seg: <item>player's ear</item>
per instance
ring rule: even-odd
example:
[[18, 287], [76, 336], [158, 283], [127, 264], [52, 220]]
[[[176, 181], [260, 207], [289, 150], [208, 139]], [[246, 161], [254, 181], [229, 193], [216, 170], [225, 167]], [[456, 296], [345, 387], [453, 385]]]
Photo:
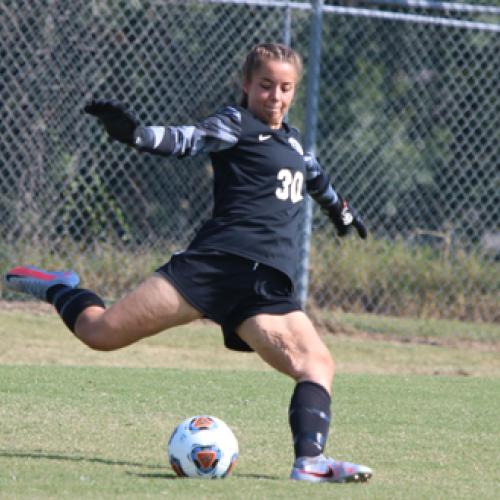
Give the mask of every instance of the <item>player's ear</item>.
[[250, 84], [250, 83], [246, 78], [243, 82], [242, 87], [242, 89], [245, 95], [248, 95], [248, 91]]

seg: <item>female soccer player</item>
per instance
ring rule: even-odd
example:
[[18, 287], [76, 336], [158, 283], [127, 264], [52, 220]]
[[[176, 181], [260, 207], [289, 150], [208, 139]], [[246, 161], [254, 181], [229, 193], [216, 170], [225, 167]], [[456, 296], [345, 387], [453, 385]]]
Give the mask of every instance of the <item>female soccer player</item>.
[[97, 118], [112, 138], [142, 151], [179, 158], [205, 153], [210, 154], [214, 171], [214, 215], [205, 223], [187, 249], [175, 255], [133, 291], [107, 309], [100, 297], [90, 290], [78, 288], [79, 278], [74, 272], [51, 272], [29, 266], [16, 267], [6, 274], [6, 287], [26, 293], [53, 304], [64, 322], [77, 338], [93, 349], [102, 350], [118, 349], [172, 327], [205, 317], [221, 325], [225, 345], [230, 349], [256, 352], [268, 364], [297, 381], [289, 407], [289, 421], [293, 437], [295, 457], [291, 473], [292, 479], [316, 482], [359, 482], [368, 480], [373, 473], [369, 467], [334, 460], [323, 455], [330, 424], [330, 395], [334, 372], [333, 358], [294, 295], [294, 279], [298, 258], [298, 236], [306, 192], [314, 198], [328, 215], [342, 237], [353, 227], [363, 239], [368, 234], [361, 219], [335, 191], [316, 159], [302, 149], [299, 133], [284, 121], [295, 94], [303, 66], [299, 55], [288, 47], [277, 44], [260, 44], [249, 52], [243, 65], [242, 105], [224, 107], [195, 126], [141, 126], [133, 115], [121, 105], [112, 101], [94, 100], [85, 107], [85, 112]]

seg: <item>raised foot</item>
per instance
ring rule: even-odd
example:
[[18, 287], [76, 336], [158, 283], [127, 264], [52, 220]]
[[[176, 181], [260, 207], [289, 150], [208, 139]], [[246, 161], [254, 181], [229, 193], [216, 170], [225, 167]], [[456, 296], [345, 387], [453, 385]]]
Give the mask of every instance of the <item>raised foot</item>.
[[31, 295], [41, 300], [46, 300], [46, 294], [49, 288], [56, 285], [64, 285], [74, 288], [79, 284], [80, 280], [78, 275], [72, 271], [49, 271], [33, 266], [17, 266], [7, 272], [5, 276], [5, 284], [7, 289], [14, 291]]

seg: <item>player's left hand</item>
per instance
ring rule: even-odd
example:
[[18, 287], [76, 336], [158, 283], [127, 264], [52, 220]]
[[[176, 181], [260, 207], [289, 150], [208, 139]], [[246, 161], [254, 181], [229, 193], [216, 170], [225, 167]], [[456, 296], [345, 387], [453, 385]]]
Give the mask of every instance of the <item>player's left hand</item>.
[[139, 121], [126, 108], [123, 104], [110, 100], [93, 100], [84, 107], [84, 112], [93, 116], [97, 117], [108, 133], [112, 138], [129, 145], [134, 145], [134, 130], [138, 127]]
[[327, 210], [327, 214], [335, 226], [337, 231], [338, 236], [343, 237], [347, 235], [354, 226], [360, 238], [365, 239], [367, 238], [368, 231], [362, 219], [355, 209], [349, 206], [348, 201], [339, 197], [336, 203], [332, 207]]

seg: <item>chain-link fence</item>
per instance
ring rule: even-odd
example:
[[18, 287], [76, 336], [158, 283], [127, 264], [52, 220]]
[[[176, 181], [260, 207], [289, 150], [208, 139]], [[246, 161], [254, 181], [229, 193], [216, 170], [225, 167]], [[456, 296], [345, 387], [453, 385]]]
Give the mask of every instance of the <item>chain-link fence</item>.
[[[109, 140], [95, 122], [80, 112], [91, 96], [113, 98], [128, 104], [147, 124], [190, 124], [240, 97], [240, 67], [247, 50], [258, 42], [288, 40], [308, 61], [312, 7], [308, 2], [261, 1], [101, 0], [4, 0], [0, 5], [0, 261], [3, 270], [20, 262], [76, 269], [87, 285], [110, 298], [118, 296], [188, 243], [211, 209], [212, 193], [209, 158], [176, 160], [143, 155]], [[324, 3], [319, 104], [316, 152], [338, 189], [364, 216], [373, 234], [366, 244], [352, 239], [339, 241], [320, 212], [314, 212], [311, 245], [309, 304], [324, 308], [341, 307], [345, 310], [499, 321], [500, 266], [499, 163], [500, 98], [500, 13], [497, 7], [408, 1], [325, 2]], [[305, 121], [306, 101], [305, 77], [289, 120], [300, 127]]]

